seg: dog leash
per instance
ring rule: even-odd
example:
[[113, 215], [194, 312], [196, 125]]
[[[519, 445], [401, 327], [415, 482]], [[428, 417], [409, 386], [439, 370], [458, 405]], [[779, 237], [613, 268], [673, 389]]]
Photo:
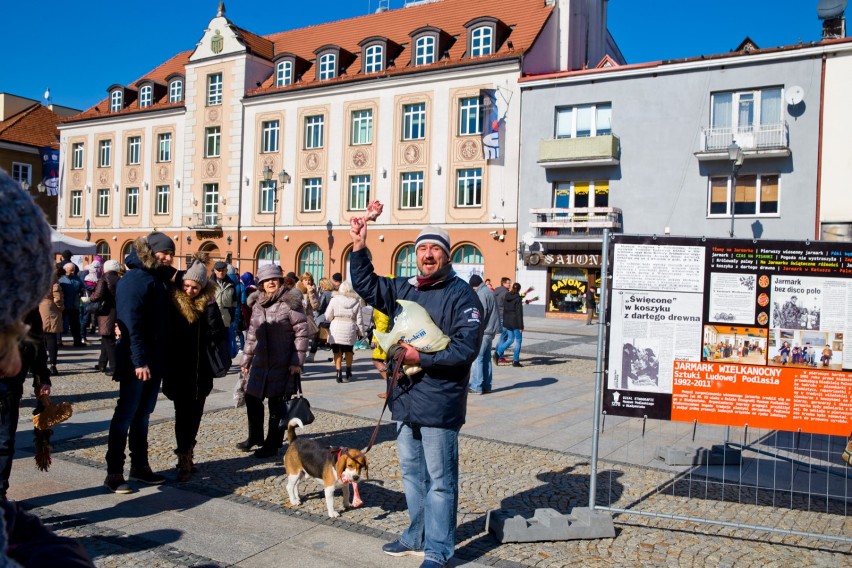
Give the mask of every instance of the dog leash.
[[363, 452], [365, 454], [370, 451], [377, 437], [381, 423], [383, 415], [388, 406], [392, 394], [397, 384], [399, 379], [404, 373], [403, 366], [403, 362], [406, 352], [402, 347], [394, 351], [388, 362], [387, 368], [390, 375], [387, 388], [384, 405], [367, 447]]

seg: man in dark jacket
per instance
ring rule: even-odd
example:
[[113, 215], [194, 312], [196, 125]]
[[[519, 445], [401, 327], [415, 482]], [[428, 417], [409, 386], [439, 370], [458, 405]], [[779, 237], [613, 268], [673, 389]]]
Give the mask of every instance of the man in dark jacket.
[[[507, 294], [512, 283], [511, 279], [507, 277], [501, 277], [500, 286], [494, 289], [494, 293], [501, 329], [499, 337], [497, 339], [497, 345], [505, 341], [509, 336], [509, 330], [503, 325], [504, 315], [504, 302], [506, 294]], [[494, 365], [498, 364], [498, 358], [495, 351], [494, 358]]]
[[159, 484], [166, 480], [163, 476], [152, 472], [148, 462], [148, 428], [149, 418], [155, 407], [162, 378], [166, 373], [168, 345], [170, 340], [168, 284], [177, 273], [171, 266], [175, 249], [174, 242], [163, 233], [155, 232], [135, 240], [132, 251], [125, 261], [128, 271], [118, 284], [116, 295], [117, 319], [120, 335], [116, 348], [116, 363], [113, 379], [120, 382], [119, 398], [110, 426], [106, 459], [108, 472], [104, 484], [113, 493], [129, 493], [133, 490], [124, 480], [125, 447], [129, 444], [131, 465], [129, 477], [149, 484]]
[[482, 305], [471, 287], [455, 275], [450, 262], [450, 241], [447, 232], [437, 227], [425, 227], [415, 241], [418, 275], [410, 279], [380, 277], [375, 274], [366, 246], [366, 218], [353, 218], [349, 230], [353, 241], [350, 265], [354, 290], [370, 305], [393, 318], [402, 310], [397, 299], [414, 301], [425, 308], [434, 322], [451, 340], [446, 349], [432, 353], [421, 353], [404, 342], [400, 347], [405, 350], [404, 363], [423, 367], [421, 372], [397, 384], [388, 402], [398, 430], [397, 444], [405, 494], [411, 523], [398, 540], [382, 547], [391, 556], [424, 555], [423, 568], [435, 568], [445, 566], [454, 553], [458, 492], [458, 433], [465, 420], [468, 384], [471, 366], [478, 353], [482, 334]]
[[491, 289], [485, 284], [479, 275], [474, 274], [469, 278], [469, 283], [476, 293], [483, 307], [482, 319], [483, 325], [483, 335], [478, 354], [471, 371], [470, 392], [474, 394], [485, 394], [491, 391], [492, 383], [492, 365], [491, 354], [494, 338], [503, 331], [497, 308], [495, 296]]

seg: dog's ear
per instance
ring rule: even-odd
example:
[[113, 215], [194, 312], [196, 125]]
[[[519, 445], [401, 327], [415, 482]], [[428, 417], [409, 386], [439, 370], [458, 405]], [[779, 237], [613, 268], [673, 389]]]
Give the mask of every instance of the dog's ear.
[[341, 448], [337, 461], [335, 465], [337, 473], [338, 479], [341, 479], [346, 467], [346, 464], [348, 456], [347, 449], [345, 448]]

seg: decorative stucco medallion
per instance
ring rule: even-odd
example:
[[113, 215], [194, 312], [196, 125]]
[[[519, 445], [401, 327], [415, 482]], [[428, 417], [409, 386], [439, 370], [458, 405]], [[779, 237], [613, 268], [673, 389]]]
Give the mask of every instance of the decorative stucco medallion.
[[168, 178], [169, 171], [168, 167], [164, 165], [161, 165], [158, 169], [158, 178], [160, 181], [164, 181]]
[[101, 171], [98, 176], [98, 180], [101, 184], [105, 184], [107, 183], [109, 179], [109, 175], [107, 171]]
[[128, 170], [128, 172], [127, 177], [129, 182], [133, 183], [137, 181], [138, 175], [137, 171], [134, 167]]
[[219, 118], [219, 113], [218, 109], [212, 108], [208, 110], [207, 114], [207, 118], [209, 122], [214, 122], [218, 120]]
[[75, 186], [79, 186], [79, 185], [81, 181], [81, 176], [79, 172], [75, 172], [72, 176], [72, 181]]
[[311, 152], [306, 156], [305, 161], [305, 165], [306, 169], [310, 171], [314, 171], [318, 168], [319, 164], [319, 158], [316, 152]]
[[420, 150], [415, 144], [410, 144], [405, 148], [404, 153], [404, 159], [407, 163], [411, 164], [415, 163], [419, 160], [420, 156]]
[[267, 156], [262, 159], [262, 164], [264, 167], [264, 169], [268, 166], [271, 170], [275, 171], [275, 161], [271, 156]]
[[472, 140], [466, 140], [461, 146], [460, 151], [463, 158], [467, 160], [471, 160], [475, 158], [479, 155], [479, 149], [477, 144]]
[[368, 158], [366, 154], [363, 150], [359, 149], [353, 153], [352, 160], [353, 165], [357, 168], [362, 168], [367, 162]]
[[217, 162], [211, 160], [206, 163], [204, 167], [205, 169], [205, 173], [207, 177], [213, 177], [217, 174], [218, 166]]

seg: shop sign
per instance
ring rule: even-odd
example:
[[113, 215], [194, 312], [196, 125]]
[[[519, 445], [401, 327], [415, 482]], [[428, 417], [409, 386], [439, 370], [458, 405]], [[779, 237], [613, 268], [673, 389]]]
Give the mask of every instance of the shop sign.
[[556, 254], [533, 252], [527, 257], [527, 264], [535, 266], [557, 266], [580, 267], [600, 267], [600, 255], [594, 254]]

